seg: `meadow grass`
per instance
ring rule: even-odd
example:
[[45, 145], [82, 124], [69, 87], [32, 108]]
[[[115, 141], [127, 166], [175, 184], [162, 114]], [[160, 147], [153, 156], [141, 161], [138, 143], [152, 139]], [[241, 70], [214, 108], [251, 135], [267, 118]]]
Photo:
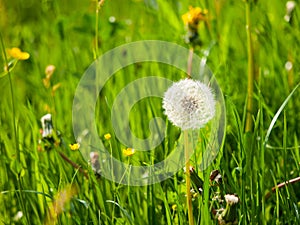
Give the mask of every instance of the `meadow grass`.
[[[299, 79], [300, 29], [300, 4], [297, 0], [289, 22], [284, 19], [286, 12], [286, 1], [271, 1], [180, 1], [148, 0], [116, 1], [106, 0], [96, 14], [96, 1], [40, 1], [0, 0], [1, 57], [0, 61], [1, 71], [7, 63], [6, 49], [16, 47], [30, 53], [30, 59], [18, 62], [10, 73], [0, 77], [0, 203], [0, 224], [188, 224], [185, 184], [185, 174], [183, 168], [168, 180], [147, 186], [132, 186], [119, 184], [95, 175], [88, 162], [79, 151], [71, 151], [68, 145], [76, 142], [72, 125], [72, 107], [75, 90], [82, 75], [95, 58], [120, 45], [134, 41], [151, 39], [168, 41], [187, 47], [184, 38], [186, 31], [180, 16], [188, 11], [189, 4], [208, 9], [208, 21], [200, 24], [199, 31], [202, 46], [195, 48], [195, 53], [202, 57], [207, 57], [207, 64], [213, 72], [224, 94], [227, 115], [225, 140], [217, 157], [205, 171], [197, 170], [197, 157], [192, 155], [191, 162], [195, 167], [198, 178], [203, 180], [203, 193], [193, 194], [193, 209], [195, 224], [219, 224], [212, 212], [226, 206], [214, 197], [235, 193], [239, 198], [237, 224], [300, 224], [299, 208], [300, 184], [296, 182], [272, 189], [278, 184], [299, 177], [300, 167], [299, 139], [300, 123]], [[176, 81], [186, 76], [183, 72], [169, 66], [158, 63], [137, 63], [118, 71], [107, 83], [99, 95], [96, 114], [99, 136], [115, 158], [132, 165], [151, 164], [162, 160], [171, 153], [180, 135], [180, 130], [167, 122], [166, 137], [161, 145], [149, 152], [138, 152], [129, 158], [122, 154], [122, 149], [129, 147], [120, 142], [114, 135], [110, 113], [114, 100], [123, 87], [138, 78], [150, 76], [160, 76]], [[128, 119], [135, 135], [144, 139], [149, 135], [148, 122], [155, 116], [165, 118], [160, 98], [146, 98], [133, 107]], [[63, 140], [60, 145], [54, 145], [48, 150], [39, 150], [40, 130], [40, 118], [47, 113], [52, 113], [54, 128], [60, 132]], [[253, 105], [250, 114], [247, 104], [248, 55], [253, 56]], [[56, 68], [51, 78], [51, 86], [47, 89], [43, 83], [46, 66], [54, 64]], [[210, 182], [210, 172], [218, 169], [223, 179], [222, 185], [217, 186]], [[73, 166], [61, 157], [61, 153], [81, 167], [83, 171]], [[249, 42], [246, 35], [250, 35], [253, 49], [249, 52]], [[252, 128], [244, 126], [250, 121], [247, 115], [251, 115]], [[246, 21], [246, 2], [249, 2], [249, 14]], [[106, 141], [103, 136], [109, 132], [113, 137]], [[59, 83], [60, 87], [56, 91], [51, 88]], [[248, 34], [246, 28], [248, 21], [251, 26]]]

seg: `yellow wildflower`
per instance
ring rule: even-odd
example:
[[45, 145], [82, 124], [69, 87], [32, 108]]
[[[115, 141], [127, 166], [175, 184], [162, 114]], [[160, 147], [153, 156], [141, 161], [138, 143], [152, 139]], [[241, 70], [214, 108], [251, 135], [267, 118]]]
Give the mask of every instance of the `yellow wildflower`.
[[69, 145], [70, 149], [74, 151], [79, 150], [80, 146], [80, 144], [78, 143], [74, 143], [76, 144], [71, 144]]
[[49, 88], [51, 83], [50, 82], [52, 76], [56, 68], [54, 65], [48, 65], [45, 70], [45, 74], [46, 76], [47, 77], [43, 78], [43, 83], [46, 88]]
[[108, 133], [104, 135], [104, 137], [106, 140], [110, 140], [111, 139], [111, 135], [112, 134]]
[[135, 152], [136, 151], [132, 148], [126, 148], [128, 149], [123, 149], [123, 154], [126, 156], [132, 156]]
[[55, 92], [61, 85], [61, 83], [59, 83], [55, 84], [52, 88], [52, 96], [54, 96]]
[[74, 195], [76, 195], [77, 191], [75, 187], [70, 185], [61, 190], [54, 196], [54, 200], [53, 201], [50, 205], [45, 224], [48, 225], [52, 224], [56, 224], [57, 220], [59, 215], [64, 212], [65, 207], [69, 204]]
[[54, 65], [48, 65], [45, 69], [45, 71], [46, 77], [50, 79], [56, 68]]
[[171, 207], [174, 212], [177, 208], [177, 205], [175, 204], [174, 203]]
[[15, 47], [12, 48], [7, 50], [8, 55], [9, 55], [13, 58], [20, 60], [27, 60], [30, 56], [30, 54], [26, 52], [22, 52], [19, 48]]
[[195, 7], [190, 6], [188, 12], [182, 15], [182, 19], [184, 23], [184, 24], [188, 25], [188, 26], [193, 28], [197, 28], [199, 21], [204, 20], [205, 20], [205, 16], [208, 12], [205, 8], [204, 10], [199, 7]]

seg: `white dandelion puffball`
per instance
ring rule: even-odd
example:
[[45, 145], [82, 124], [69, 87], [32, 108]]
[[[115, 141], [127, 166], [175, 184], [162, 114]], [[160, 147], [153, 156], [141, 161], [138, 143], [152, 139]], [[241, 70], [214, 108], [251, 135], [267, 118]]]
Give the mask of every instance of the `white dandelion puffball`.
[[163, 104], [164, 112], [168, 118], [174, 125], [179, 127], [183, 130], [192, 129], [198, 129], [203, 127], [208, 121], [214, 117], [215, 113], [215, 100], [212, 91], [208, 86], [201, 82], [190, 79], [185, 79], [175, 83], [164, 93]]

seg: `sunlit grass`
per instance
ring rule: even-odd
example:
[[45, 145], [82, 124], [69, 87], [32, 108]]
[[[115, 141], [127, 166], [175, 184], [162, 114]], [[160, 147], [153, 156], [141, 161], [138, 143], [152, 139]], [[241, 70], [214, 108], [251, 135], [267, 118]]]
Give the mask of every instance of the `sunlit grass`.
[[[289, 22], [284, 19], [286, 12], [285, 1], [257, 1], [251, 3], [250, 11], [254, 64], [254, 84], [252, 120], [253, 129], [245, 134], [248, 64], [245, 1], [187, 1], [114, 1], [106, 0], [97, 15], [94, 1], [73, 1], [72, 4], [56, 1], [31, 2], [27, 6], [24, 2], [1, 0], [0, 27], [4, 45], [1, 46], [0, 69], [0, 203], [0, 224], [50, 224], [52, 216], [57, 224], [187, 224], [187, 215], [185, 174], [183, 169], [167, 180], [148, 186], [136, 187], [114, 183], [96, 174], [91, 165], [81, 154], [81, 150], [73, 136], [72, 119], [72, 107], [74, 94], [80, 78], [96, 56], [122, 44], [137, 40], [154, 39], [169, 41], [188, 47], [184, 39], [186, 32], [181, 16], [187, 12], [189, 5], [208, 9], [208, 21], [198, 26], [202, 46], [193, 49], [200, 57], [207, 56], [207, 63], [216, 77], [225, 97], [227, 117], [226, 139], [217, 157], [205, 171], [198, 170], [196, 163], [198, 159], [195, 155], [190, 159], [198, 178], [203, 181], [201, 193], [197, 191], [197, 185], [191, 182], [196, 193], [192, 193], [193, 213], [196, 224], [217, 224], [214, 211], [226, 206], [226, 202], [218, 202], [215, 197], [224, 198], [225, 194], [235, 194], [239, 197], [238, 210], [238, 224], [296, 224], [300, 223], [299, 208], [299, 182], [293, 182], [276, 189], [276, 185], [298, 177], [300, 169], [299, 136], [300, 127], [299, 76], [300, 31], [299, 4], [294, 8]], [[110, 111], [115, 98], [125, 85], [140, 77], [159, 76], [178, 81], [186, 76], [183, 72], [169, 66], [156, 63], [142, 63], [129, 66], [116, 73], [107, 83], [100, 94], [96, 114], [99, 137], [114, 157], [131, 165], [147, 165], [161, 161], [173, 150], [181, 131], [167, 122], [166, 137], [162, 144], [152, 151], [123, 154], [123, 149], [128, 150], [133, 146], [125, 146], [115, 137], [110, 116]], [[133, 107], [129, 117], [132, 130], [136, 136], [146, 138], [149, 134], [148, 123], [155, 116], [164, 117], [161, 105], [162, 99], [150, 98], [141, 101]], [[46, 149], [41, 147], [40, 118], [47, 113], [52, 113], [54, 130], [60, 133], [61, 143]], [[3, 53], [15, 46], [31, 55], [26, 61], [18, 61], [8, 74], [5, 68], [8, 62]], [[224, 181], [218, 185], [210, 180], [210, 172], [218, 169]], [[56, 68], [47, 82], [45, 70], [50, 64]], [[80, 150], [71, 150], [70, 145], [75, 148]], [[109, 133], [111, 137], [103, 136]]]

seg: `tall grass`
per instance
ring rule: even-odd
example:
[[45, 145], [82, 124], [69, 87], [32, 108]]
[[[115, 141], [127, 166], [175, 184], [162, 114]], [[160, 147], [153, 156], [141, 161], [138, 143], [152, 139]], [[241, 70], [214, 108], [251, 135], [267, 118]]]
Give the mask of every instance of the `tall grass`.
[[[300, 6], [298, 1], [289, 23], [284, 20], [286, 10], [284, 1], [254, 1], [249, 9], [253, 42], [254, 75], [252, 123], [254, 128], [245, 134], [246, 114], [248, 55], [245, 7], [244, 1], [169, 1], [157, 0], [135, 1], [106, 1], [96, 16], [95, 1], [52, 1], [30, 2], [0, 0], [0, 27], [4, 45], [1, 45], [0, 70], [8, 63], [3, 54], [7, 48], [17, 46], [31, 54], [29, 60], [19, 62], [9, 75], [0, 78], [0, 203], [0, 224], [51, 224], [51, 209], [58, 203], [62, 203], [64, 207], [54, 220], [55, 224], [188, 224], [185, 190], [185, 175], [183, 169], [167, 180], [148, 186], [136, 187], [114, 183], [102, 177], [97, 177], [79, 151], [70, 151], [69, 144], [75, 142], [72, 125], [72, 104], [76, 87], [83, 73], [93, 61], [94, 57], [122, 44], [137, 40], [154, 39], [169, 41], [188, 47], [184, 41], [185, 29], [180, 17], [190, 5], [208, 8], [209, 21], [198, 28], [203, 45], [194, 51], [200, 56], [207, 56], [207, 63], [213, 72], [225, 96], [227, 117], [226, 138], [218, 157], [205, 171], [196, 170], [197, 175], [203, 180], [203, 193], [194, 193], [193, 198], [193, 211], [196, 224], [218, 224], [211, 211], [226, 206], [214, 200], [214, 196], [234, 193], [239, 196], [238, 224], [300, 224], [299, 209], [299, 183], [288, 183], [277, 189], [277, 184], [298, 177], [300, 172], [299, 135], [300, 127], [299, 76]], [[181, 131], [167, 123], [166, 138], [158, 148], [145, 154], [137, 152], [129, 159], [122, 154], [122, 149], [126, 147], [115, 138], [110, 117], [110, 110], [115, 98], [124, 86], [137, 78], [151, 75], [165, 77], [175, 81], [187, 76], [182, 72], [168, 66], [157, 63], [142, 63], [129, 66], [116, 73], [106, 84], [99, 96], [97, 116], [99, 136], [117, 159], [137, 165], [158, 162], [164, 159], [173, 149]], [[148, 124], [153, 115], [163, 117], [160, 98], [152, 98], [141, 101], [134, 107], [129, 119], [133, 131], [139, 138], [149, 135]], [[54, 126], [62, 135], [63, 142], [49, 150], [38, 151], [40, 135], [40, 117], [48, 112], [52, 113]], [[50, 64], [56, 65], [56, 69], [51, 80], [51, 84], [62, 83], [52, 96], [51, 90], [44, 87], [42, 80], [45, 76], [45, 67]], [[210, 182], [209, 175], [213, 169], [219, 169], [224, 182], [219, 187]], [[69, 164], [61, 157], [60, 152], [84, 169], [88, 175], [88, 179], [80, 171]], [[111, 140], [106, 142], [102, 136], [107, 133], [113, 134]], [[66, 190], [70, 200], [61, 197]], [[94, 35], [96, 20], [98, 34]], [[75, 191], [68, 191], [71, 184]], [[23, 216], [17, 217], [19, 210]]]

